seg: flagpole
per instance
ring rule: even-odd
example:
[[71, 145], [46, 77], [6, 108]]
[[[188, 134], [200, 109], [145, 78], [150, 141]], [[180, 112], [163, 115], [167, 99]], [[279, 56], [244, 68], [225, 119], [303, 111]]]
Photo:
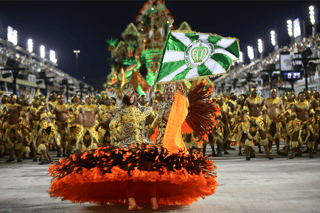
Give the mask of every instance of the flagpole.
[[161, 68], [164, 56], [163, 54], [167, 45], [169, 34], [171, 33], [172, 27], [174, 20], [171, 20], [168, 27], [168, 30], [165, 43], [164, 47], [162, 51], [161, 59], [160, 60], [160, 64], [158, 68], [157, 75], [154, 82], [153, 81], [152, 88], [153, 88], [158, 79], [160, 68]]

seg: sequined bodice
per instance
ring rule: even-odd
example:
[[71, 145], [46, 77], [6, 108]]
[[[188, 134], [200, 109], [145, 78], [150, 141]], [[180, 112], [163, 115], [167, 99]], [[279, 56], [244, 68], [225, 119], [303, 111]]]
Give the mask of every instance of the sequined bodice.
[[116, 124], [116, 123], [120, 122], [122, 136], [125, 138], [124, 140], [119, 142], [118, 145], [125, 144], [134, 144], [137, 142], [147, 143], [151, 142], [146, 137], [145, 123], [146, 117], [150, 115], [152, 112], [152, 108], [148, 107], [126, 107], [128, 108], [118, 110], [118, 112], [116, 116], [110, 125], [110, 128], [114, 128]]

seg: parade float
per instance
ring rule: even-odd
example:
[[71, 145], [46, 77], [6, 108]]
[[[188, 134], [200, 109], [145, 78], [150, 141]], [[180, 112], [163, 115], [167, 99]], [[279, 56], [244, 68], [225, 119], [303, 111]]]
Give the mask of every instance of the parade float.
[[[111, 53], [111, 58], [108, 59], [111, 66], [111, 71], [104, 86], [108, 90], [114, 90], [118, 91], [124, 83], [129, 82], [133, 84], [135, 91], [142, 95], [147, 93], [150, 89], [157, 76], [157, 72], [159, 67], [162, 53], [168, 32], [169, 23], [172, 23], [172, 30], [185, 30], [190, 31], [192, 30], [190, 26], [187, 22], [182, 22], [177, 29], [173, 16], [162, 0], [150, 0], [144, 4], [142, 8], [137, 14], [135, 18], [135, 23], [130, 23], [125, 29], [121, 35], [121, 38], [110, 38], [106, 40], [109, 45], [108, 49]], [[194, 84], [199, 83], [186, 80], [184, 82], [184, 88], [189, 89]], [[158, 90], [161, 89], [161, 84], [158, 84]], [[206, 82], [211, 83], [208, 77]]]

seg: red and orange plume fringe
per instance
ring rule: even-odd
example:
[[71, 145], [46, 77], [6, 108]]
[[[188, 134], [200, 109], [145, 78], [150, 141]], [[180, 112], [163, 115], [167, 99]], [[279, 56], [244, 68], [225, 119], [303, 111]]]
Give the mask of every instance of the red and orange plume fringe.
[[210, 133], [210, 128], [206, 128], [209, 126], [215, 126], [215, 116], [219, 113], [219, 109], [216, 105], [215, 100], [212, 100], [210, 93], [214, 92], [211, 84], [207, 90], [203, 89], [207, 85], [204, 79], [198, 85], [190, 89], [187, 95], [188, 96], [189, 104], [188, 110], [189, 110], [186, 120], [188, 124], [193, 130], [198, 137], [205, 137], [205, 135]]

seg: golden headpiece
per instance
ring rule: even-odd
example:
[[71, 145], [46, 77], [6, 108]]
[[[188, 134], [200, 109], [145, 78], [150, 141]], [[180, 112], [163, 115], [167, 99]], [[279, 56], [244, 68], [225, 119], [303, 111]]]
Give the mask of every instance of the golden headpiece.
[[129, 82], [126, 83], [122, 86], [121, 91], [123, 94], [123, 95], [127, 95], [132, 92], [134, 91], [134, 86]]
[[74, 101], [74, 99], [78, 98], [78, 95], [74, 95], [72, 98], [72, 101]]
[[92, 95], [88, 95], [84, 98], [86, 99], [89, 98], [93, 98]]
[[59, 95], [58, 94], [57, 99], [64, 98], [64, 95]]
[[251, 88], [250, 90], [251, 92], [256, 91], [258, 91], [258, 89], [254, 87], [255, 88]]
[[163, 88], [165, 91], [165, 88], [170, 87], [174, 87], [172, 88], [176, 89], [176, 83], [174, 82], [169, 82], [165, 84], [164, 84]]
[[13, 94], [11, 94], [11, 98], [17, 99], [17, 95]]
[[270, 93], [275, 92], [277, 93], [277, 89], [272, 89], [271, 88]]

